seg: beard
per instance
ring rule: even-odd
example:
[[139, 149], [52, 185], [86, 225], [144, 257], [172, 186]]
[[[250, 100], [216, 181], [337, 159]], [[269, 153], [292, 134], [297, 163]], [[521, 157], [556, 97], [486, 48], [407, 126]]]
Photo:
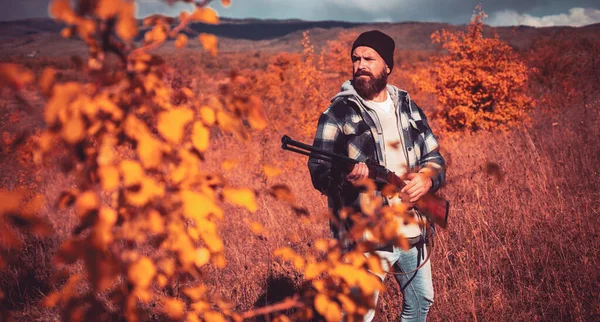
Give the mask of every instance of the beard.
[[[379, 75], [375, 76], [367, 71], [358, 71], [354, 76], [353, 81], [353, 85], [358, 94], [363, 98], [369, 100], [373, 99], [376, 95], [386, 88], [388, 75], [383, 70]], [[358, 77], [365, 74], [369, 78]]]

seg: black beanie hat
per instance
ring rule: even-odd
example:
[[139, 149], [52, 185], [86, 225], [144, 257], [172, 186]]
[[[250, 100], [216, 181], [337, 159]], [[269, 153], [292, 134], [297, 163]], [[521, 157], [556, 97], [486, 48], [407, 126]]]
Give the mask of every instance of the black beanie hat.
[[393, 39], [384, 33], [378, 30], [372, 30], [363, 33], [359, 35], [352, 45], [351, 56], [356, 47], [362, 46], [366, 46], [371, 48], [375, 50], [383, 59], [387, 65], [390, 69], [390, 74], [393, 68], [394, 62], [393, 56], [395, 47], [395, 43]]

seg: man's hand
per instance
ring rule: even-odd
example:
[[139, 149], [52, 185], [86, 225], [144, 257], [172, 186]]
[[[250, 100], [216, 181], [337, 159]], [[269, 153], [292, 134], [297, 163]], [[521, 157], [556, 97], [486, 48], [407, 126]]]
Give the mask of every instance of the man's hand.
[[407, 178], [411, 181], [401, 190], [401, 194], [407, 194], [410, 198], [410, 202], [415, 202], [417, 201], [428, 192], [432, 185], [432, 179], [424, 173], [408, 173]]
[[362, 162], [355, 164], [352, 170], [346, 177], [347, 180], [354, 184], [356, 182], [362, 179], [368, 178], [369, 170], [366, 164]]

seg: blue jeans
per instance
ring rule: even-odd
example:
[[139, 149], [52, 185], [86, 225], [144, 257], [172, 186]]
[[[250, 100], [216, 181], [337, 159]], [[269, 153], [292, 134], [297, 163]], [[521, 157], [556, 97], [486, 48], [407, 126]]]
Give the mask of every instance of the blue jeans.
[[[401, 317], [401, 321], [425, 321], [430, 307], [433, 303], [434, 293], [432, 281], [431, 265], [429, 260], [424, 266], [415, 272], [405, 275], [394, 275], [402, 293], [403, 299]], [[413, 270], [422, 263], [427, 251], [425, 245], [413, 247], [406, 251], [394, 246], [392, 251], [374, 251], [379, 257], [380, 255], [383, 271], [409, 272]], [[364, 321], [372, 321], [375, 315], [375, 309], [371, 309], [364, 317]], [[375, 274], [383, 281], [386, 274]], [[378, 291], [374, 295], [374, 302], [377, 303]], [[393, 267], [392, 271], [389, 267]], [[367, 252], [366, 256], [370, 255]]]

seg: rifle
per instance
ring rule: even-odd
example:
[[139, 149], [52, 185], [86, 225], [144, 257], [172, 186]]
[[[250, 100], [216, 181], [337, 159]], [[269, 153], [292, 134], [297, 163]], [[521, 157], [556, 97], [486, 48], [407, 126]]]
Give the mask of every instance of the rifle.
[[[328, 151], [324, 150], [293, 140], [289, 136], [285, 135], [281, 139], [282, 145], [282, 149], [287, 150], [335, 164], [341, 164], [349, 168], [351, 168], [360, 161]], [[449, 211], [449, 201], [432, 193], [427, 193], [418, 200], [415, 204], [418, 209], [426, 216], [436, 224], [443, 228], [447, 228]], [[401, 189], [406, 185], [402, 179], [398, 177], [395, 173], [378, 164], [370, 163], [366, 163], [369, 170], [369, 178], [376, 182], [386, 184], [391, 184]]]

